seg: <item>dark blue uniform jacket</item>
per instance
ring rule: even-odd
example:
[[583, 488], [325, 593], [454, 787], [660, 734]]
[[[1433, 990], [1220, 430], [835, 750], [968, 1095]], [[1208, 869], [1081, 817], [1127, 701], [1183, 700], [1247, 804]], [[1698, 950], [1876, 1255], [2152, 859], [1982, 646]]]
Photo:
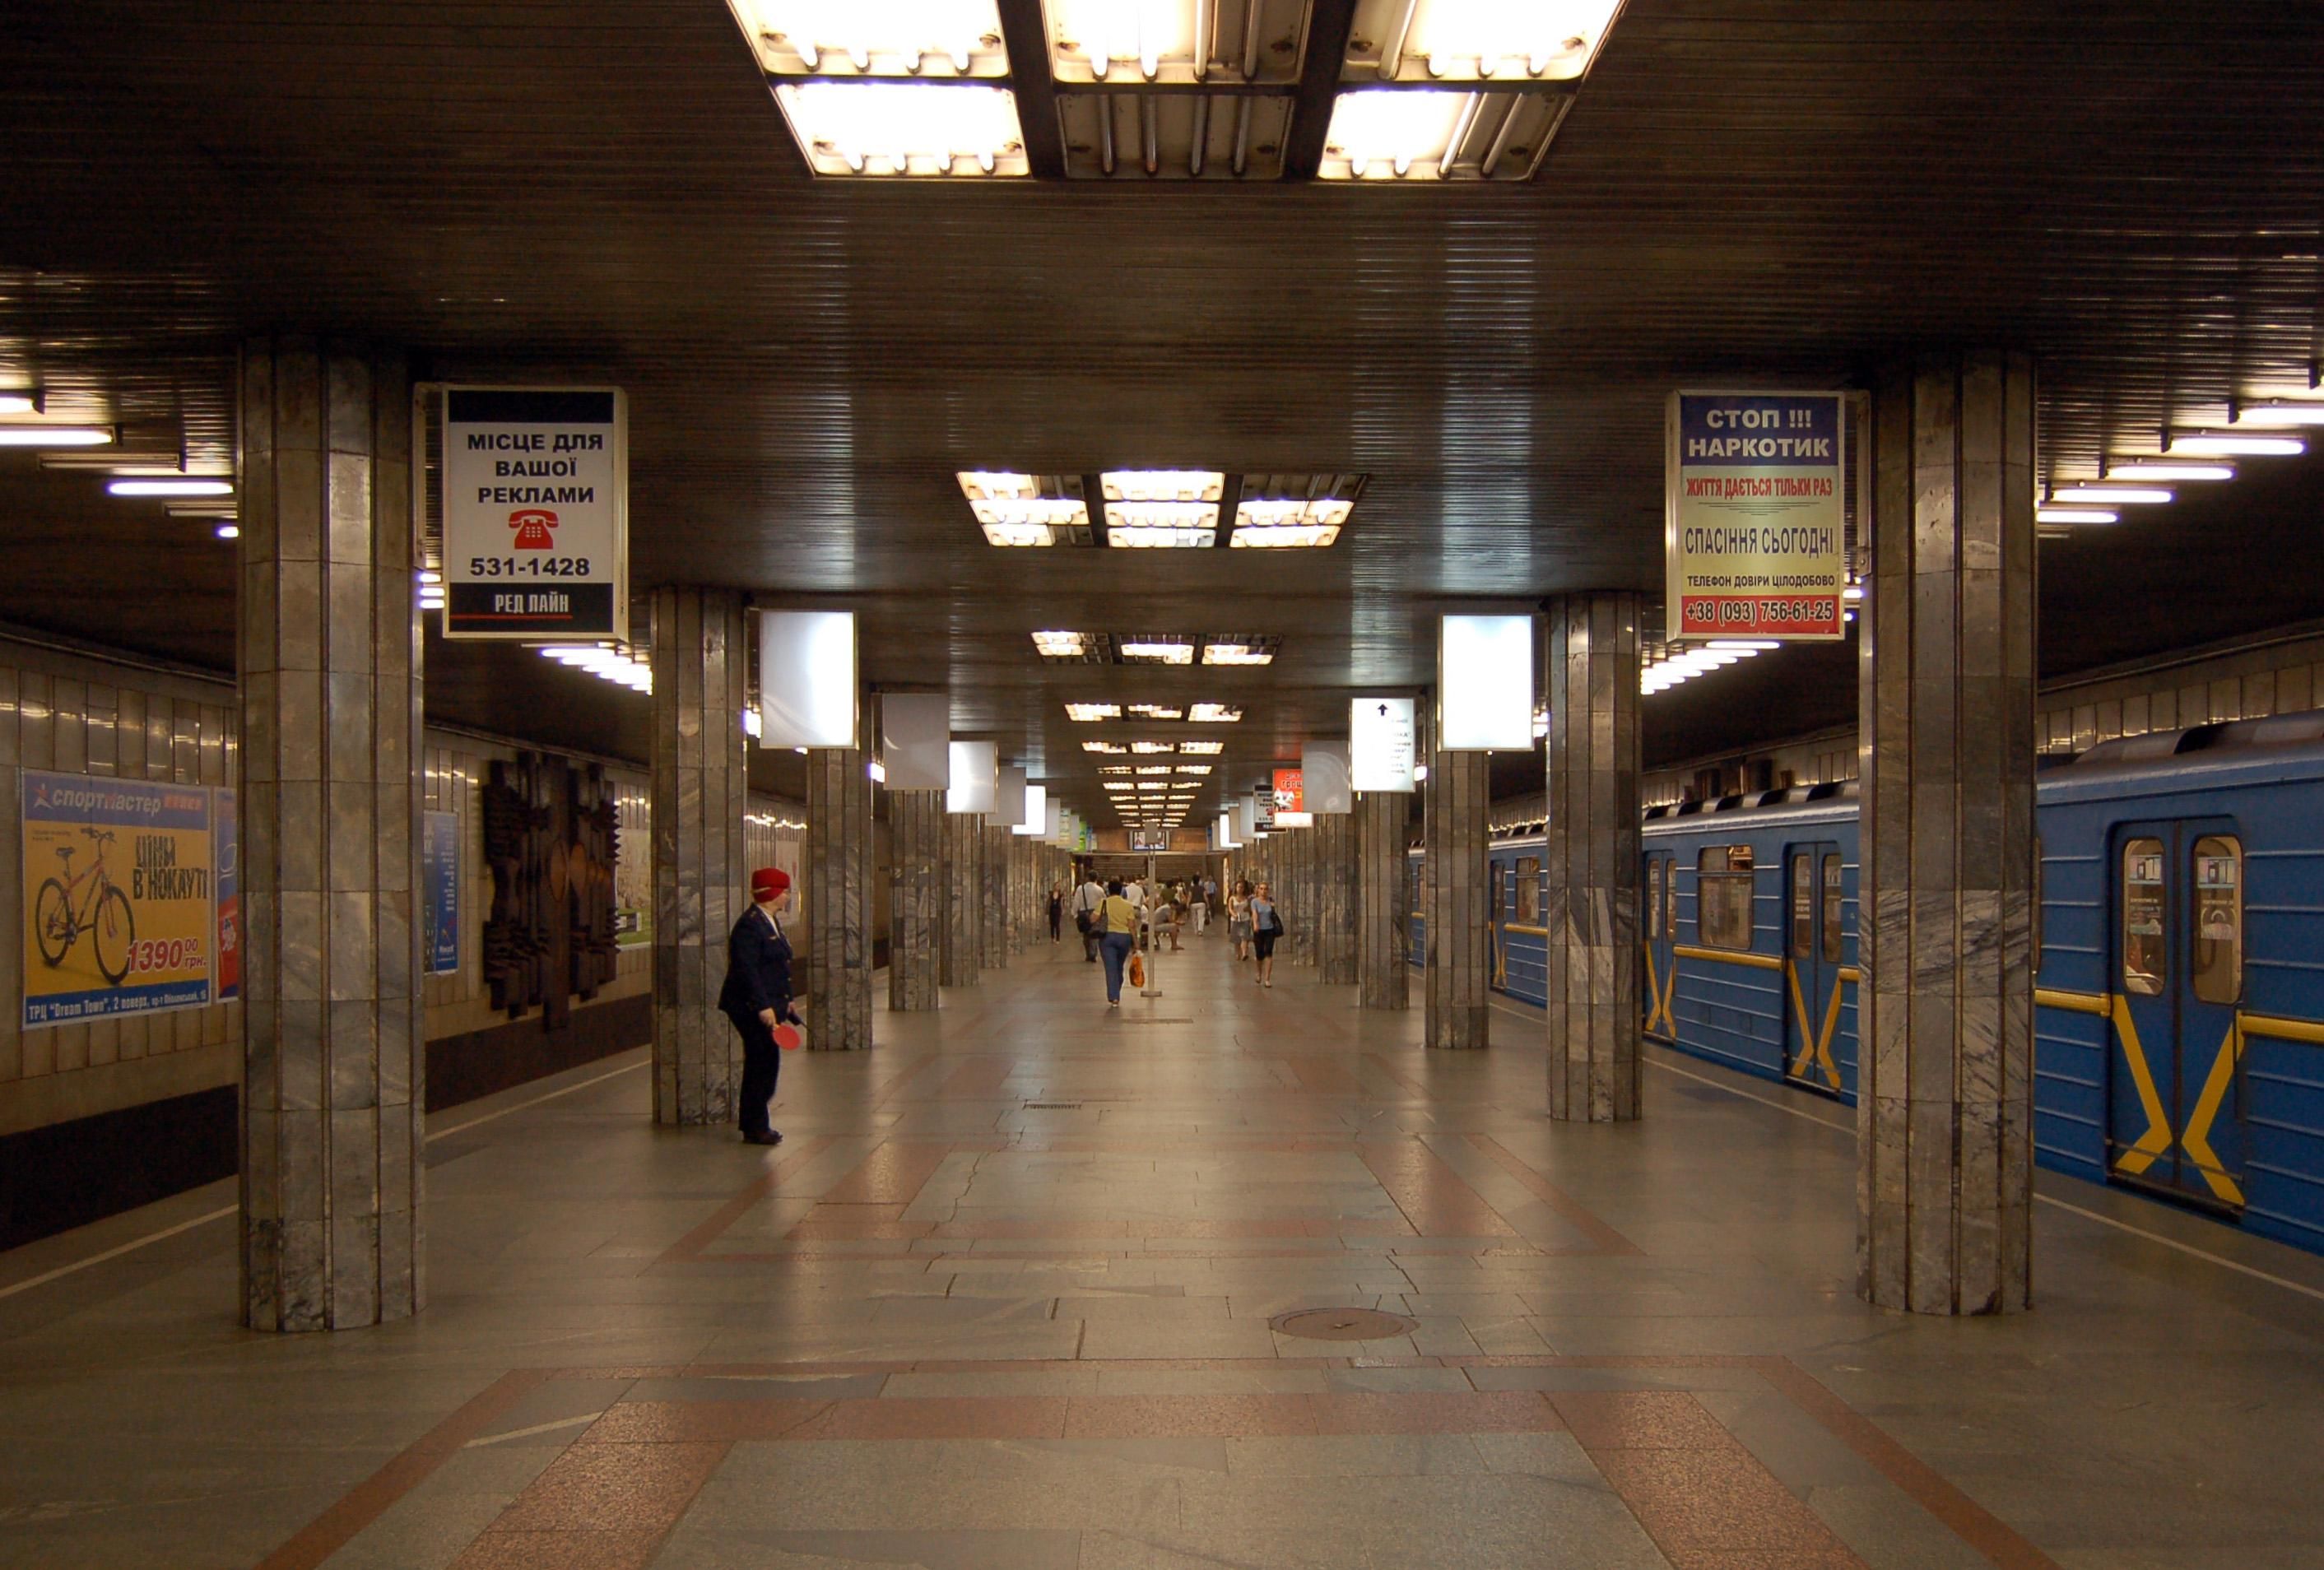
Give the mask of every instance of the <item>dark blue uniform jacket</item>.
[[728, 967], [717, 1006], [737, 1020], [753, 1020], [762, 1009], [774, 1009], [779, 1020], [790, 1018], [792, 949], [787, 938], [768, 918], [755, 909], [744, 911], [730, 934]]

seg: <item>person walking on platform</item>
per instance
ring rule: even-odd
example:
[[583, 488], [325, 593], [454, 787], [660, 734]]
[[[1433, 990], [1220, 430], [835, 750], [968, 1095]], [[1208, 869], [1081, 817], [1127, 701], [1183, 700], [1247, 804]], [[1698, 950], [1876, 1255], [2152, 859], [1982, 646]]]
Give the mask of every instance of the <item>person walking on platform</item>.
[[1252, 930], [1250, 910], [1250, 886], [1247, 881], [1238, 881], [1231, 889], [1227, 903], [1229, 934], [1236, 947], [1236, 959], [1240, 960], [1249, 958]]
[[1077, 927], [1083, 937], [1086, 963], [1098, 963], [1102, 932], [1100, 918], [1102, 903], [1107, 896], [1105, 888], [1090, 873], [1076, 890], [1074, 907]]
[[1062, 885], [1053, 884], [1047, 901], [1047, 918], [1053, 946], [1061, 943], [1061, 938], [1064, 906], [1064, 896]]
[[1135, 946], [1139, 911], [1124, 895], [1122, 883], [1117, 880], [1109, 882], [1099, 913], [1098, 924], [1102, 929], [1102, 944], [1109, 1008], [1118, 1008], [1125, 968]]
[[1257, 983], [1270, 989], [1274, 946], [1284, 930], [1281, 914], [1271, 894], [1270, 884], [1262, 882], [1249, 901], [1252, 937], [1251, 940], [1257, 961]]
[[1194, 931], [1198, 937], [1205, 934], [1210, 912], [1207, 880], [1199, 877], [1191, 883], [1189, 890], [1189, 906]]
[[791, 969], [794, 953], [779, 921], [779, 912], [788, 903], [791, 878], [780, 869], [766, 868], [752, 873], [752, 909], [744, 912], [730, 932], [727, 969], [718, 1002], [742, 1038], [745, 1067], [738, 1096], [737, 1121], [745, 1143], [770, 1146], [780, 1143], [783, 1135], [770, 1127], [770, 1108], [779, 1078], [780, 1053], [773, 1033], [779, 1023], [803, 1024], [793, 1001]]

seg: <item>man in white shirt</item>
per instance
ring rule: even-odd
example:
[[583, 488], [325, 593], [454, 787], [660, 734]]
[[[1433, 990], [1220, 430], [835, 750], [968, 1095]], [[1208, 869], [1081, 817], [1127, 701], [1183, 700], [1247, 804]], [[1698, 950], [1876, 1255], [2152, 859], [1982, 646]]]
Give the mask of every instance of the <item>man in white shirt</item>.
[[1076, 890], [1073, 908], [1084, 946], [1086, 962], [1095, 964], [1099, 959], [1099, 948], [1102, 934], [1100, 915], [1105, 896], [1104, 887], [1093, 875], [1086, 878]]

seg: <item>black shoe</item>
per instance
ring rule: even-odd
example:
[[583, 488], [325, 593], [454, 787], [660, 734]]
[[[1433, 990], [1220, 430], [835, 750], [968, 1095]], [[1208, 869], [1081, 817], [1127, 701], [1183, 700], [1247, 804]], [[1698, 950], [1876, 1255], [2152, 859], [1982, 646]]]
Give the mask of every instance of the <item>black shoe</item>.
[[743, 1142], [753, 1145], [763, 1146], [779, 1145], [784, 1136], [779, 1131], [770, 1129], [762, 1132], [745, 1132], [742, 1136]]

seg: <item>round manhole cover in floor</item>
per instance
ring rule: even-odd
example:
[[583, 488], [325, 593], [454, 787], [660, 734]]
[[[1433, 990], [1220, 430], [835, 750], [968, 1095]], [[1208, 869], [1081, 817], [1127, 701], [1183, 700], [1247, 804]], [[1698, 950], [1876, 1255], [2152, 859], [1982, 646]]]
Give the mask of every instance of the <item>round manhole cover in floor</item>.
[[1417, 1321], [1403, 1316], [1365, 1308], [1323, 1308], [1299, 1311], [1278, 1316], [1270, 1322], [1273, 1329], [1295, 1337], [1328, 1341], [1367, 1341], [1390, 1338], [1409, 1334], [1417, 1328]]

